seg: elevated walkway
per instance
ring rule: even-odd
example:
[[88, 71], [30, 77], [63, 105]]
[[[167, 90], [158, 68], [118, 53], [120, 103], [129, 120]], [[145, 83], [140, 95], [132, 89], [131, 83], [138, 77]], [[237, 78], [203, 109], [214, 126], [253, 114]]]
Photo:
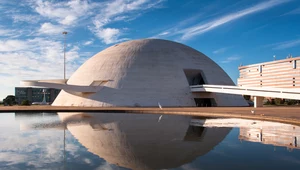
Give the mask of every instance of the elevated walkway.
[[300, 88], [298, 89], [293, 88], [293, 89], [274, 88], [270, 88], [264, 87], [263, 88], [257, 87], [241, 87], [237, 86], [217, 85], [210, 85], [204, 84], [206, 85], [196, 85], [190, 86], [191, 92], [195, 93], [202, 92], [203, 92], [223, 93], [228, 94], [247, 95], [254, 96], [254, 107], [258, 107], [262, 106], [262, 103], [263, 97], [281, 98], [288, 99], [293, 99], [300, 100]]

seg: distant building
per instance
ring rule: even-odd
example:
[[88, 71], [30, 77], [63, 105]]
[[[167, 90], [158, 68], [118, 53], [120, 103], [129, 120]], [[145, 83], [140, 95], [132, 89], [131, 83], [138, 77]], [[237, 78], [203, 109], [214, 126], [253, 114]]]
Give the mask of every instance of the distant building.
[[15, 87], [15, 99], [18, 104], [22, 104], [20, 103], [24, 100], [28, 100], [32, 103], [35, 102], [42, 102], [44, 94], [43, 91], [45, 89], [45, 92], [46, 102], [52, 103], [60, 92], [60, 89], [49, 88], [40, 88], [22, 87]]
[[300, 57], [296, 57], [294, 58], [289, 58], [281, 60], [276, 60], [274, 61], [255, 64], [244, 66], [240, 66], [239, 69], [240, 76], [238, 79], [238, 86], [260, 87], [264, 87], [285, 88], [300, 88]]

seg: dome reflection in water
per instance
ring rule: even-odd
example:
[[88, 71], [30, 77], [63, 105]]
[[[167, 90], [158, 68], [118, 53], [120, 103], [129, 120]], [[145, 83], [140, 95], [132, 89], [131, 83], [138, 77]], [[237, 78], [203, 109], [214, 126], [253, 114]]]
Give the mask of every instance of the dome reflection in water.
[[58, 113], [61, 120], [66, 123], [66, 127], [75, 138], [92, 153], [104, 159], [111, 164], [132, 169], [162, 169], [175, 168], [188, 163], [200, 156], [206, 154], [222, 141], [229, 132], [231, 128], [208, 128], [196, 126], [190, 126], [191, 117], [170, 115], [163, 115], [159, 121], [160, 115], [140, 114], [101, 113]]

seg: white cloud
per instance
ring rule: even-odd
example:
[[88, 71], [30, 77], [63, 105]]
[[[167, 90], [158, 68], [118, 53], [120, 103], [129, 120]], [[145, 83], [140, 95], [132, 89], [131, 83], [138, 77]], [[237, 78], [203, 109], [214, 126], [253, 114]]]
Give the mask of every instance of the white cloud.
[[67, 62], [71, 62], [81, 57], [79, 55], [80, 48], [77, 46], [73, 46], [66, 54], [66, 58]]
[[75, 22], [75, 21], [77, 18], [75, 16], [69, 15], [63, 19], [60, 23], [66, 25], [70, 25]]
[[218, 49], [212, 52], [215, 54], [220, 54], [225, 52], [228, 48], [229, 47], [225, 47]]
[[299, 46], [300, 46], [300, 40], [298, 39], [299, 40], [294, 40], [282, 42], [274, 44], [269, 45], [269, 46], [273, 46], [272, 50], [273, 49], [276, 50], [280, 50], [294, 47]]
[[5, 29], [4, 29], [0, 27], [0, 37], [3, 36], [9, 36], [13, 35], [14, 30], [13, 32], [13, 30]]
[[0, 39], [0, 52], [15, 51], [23, 50], [29, 47], [29, 46], [26, 42], [19, 40], [13, 40], [1, 41]]
[[93, 44], [94, 41], [92, 40], [88, 40], [90, 41], [86, 41], [82, 44], [85, 46], [87, 46]]
[[45, 23], [43, 24], [42, 24], [38, 32], [44, 34], [50, 34], [54, 35], [53, 34], [55, 35], [62, 34], [63, 31], [65, 31], [64, 28], [59, 25], [54, 25], [50, 23]]
[[158, 36], [162, 36], [170, 34], [170, 32], [168, 31], [164, 31], [166, 32], [163, 32], [159, 34], [158, 35]]
[[102, 15], [104, 15], [104, 18], [111, 18], [118, 15], [127, 13], [142, 9], [147, 9], [147, 7], [145, 5], [150, 1], [148, 0], [131, 0], [127, 1], [121, 0], [115, 0], [115, 1], [107, 3], [105, 8], [101, 15], [98, 15], [99, 18]]
[[121, 34], [119, 29], [113, 28], [99, 28], [101, 29], [96, 29], [94, 32], [97, 37], [101, 39], [102, 39], [102, 40], [105, 44], [109, 44], [114, 43], [119, 41], [118, 39], [120, 35]]
[[26, 22], [34, 24], [39, 22], [41, 18], [39, 16], [35, 15], [19, 14], [13, 14], [12, 17], [14, 23], [21, 22]]
[[114, 21], [121, 21], [130, 20], [130, 17], [125, 15], [126, 16], [118, 16], [114, 18]]
[[86, 1], [76, 0], [65, 2], [63, 2], [55, 3], [51, 1], [47, 1], [37, 0], [33, 6], [33, 7], [36, 11], [38, 13], [42, 16], [51, 19], [55, 20], [55, 21], [64, 25], [71, 25], [76, 23], [76, 21], [82, 17], [87, 17], [89, 13], [89, 11], [93, 6]]
[[103, 7], [99, 14], [95, 16], [93, 20], [93, 24], [94, 26], [89, 28], [97, 37], [105, 43], [108, 44], [119, 42], [125, 40], [127, 40], [127, 38], [121, 38], [123, 39], [118, 38], [122, 35], [122, 33], [121, 29], [114, 28], [108, 27], [110, 28], [105, 28], [106, 25], [113, 22], [119, 21], [123, 19], [129, 20], [132, 18], [136, 18], [138, 14], [133, 15], [132, 13], [137, 12], [142, 12], [148, 9], [152, 8], [156, 6], [162, 2], [161, 0], [149, 1], [151, 0], [130, 0], [126, 1], [122, 0], [115, 0], [113, 1], [108, 1], [107, 3], [103, 4], [102, 3]]
[[218, 27], [229, 22], [233, 21], [245, 16], [270, 8], [288, 1], [289, 0], [268, 0], [270, 1], [263, 2], [256, 5], [252, 7], [233, 13], [227, 15], [214, 20], [206, 23], [197, 25], [189, 28], [187, 28], [181, 31], [182, 35], [182, 39], [188, 39], [194, 36], [205, 33], [206, 32]]
[[228, 63], [239, 60], [242, 58], [237, 56], [231, 56], [233, 57], [229, 57], [222, 61], [220, 62], [223, 63]]
[[260, 3], [248, 8], [232, 13], [220, 17], [206, 22], [202, 22], [193, 26], [192, 26], [185, 28], [184, 28], [175, 27], [173, 28], [167, 30], [174, 33], [170, 34], [171, 35], [181, 35], [181, 40], [186, 40], [191, 38], [209, 31], [219, 27], [223, 25], [241, 18], [254, 13], [268, 9], [281, 4], [284, 3], [291, 1], [289, 0], [270, 0]]

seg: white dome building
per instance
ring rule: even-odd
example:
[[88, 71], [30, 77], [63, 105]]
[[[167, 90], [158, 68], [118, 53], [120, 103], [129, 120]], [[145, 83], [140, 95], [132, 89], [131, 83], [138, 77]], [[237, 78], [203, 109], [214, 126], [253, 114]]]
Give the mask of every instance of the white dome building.
[[99, 86], [98, 90], [94, 93], [76, 92], [62, 90], [52, 105], [59, 106], [93, 106], [97, 107], [130, 106], [138, 106], [140, 107], [157, 106], [159, 102], [162, 106], [193, 106], [205, 104], [215, 106], [248, 106], [242, 96], [226, 94], [206, 93], [191, 93], [190, 85], [204, 84], [225, 85], [234, 85], [229, 76], [212, 60], [203, 54], [185, 45], [171, 41], [155, 39], [143, 39], [130, 41], [114, 45], [100, 52], [85, 62], [70, 78], [66, 83], [71, 86]]

